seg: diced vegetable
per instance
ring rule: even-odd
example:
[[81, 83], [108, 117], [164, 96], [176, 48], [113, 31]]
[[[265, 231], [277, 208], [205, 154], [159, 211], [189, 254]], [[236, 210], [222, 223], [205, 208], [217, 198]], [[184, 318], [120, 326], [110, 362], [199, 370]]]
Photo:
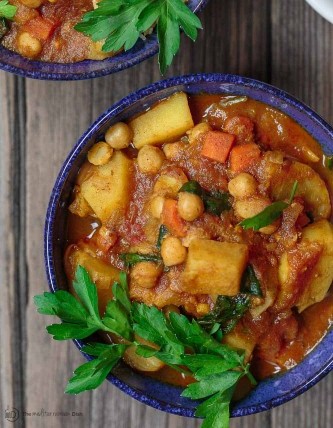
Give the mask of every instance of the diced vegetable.
[[167, 99], [162, 101], [151, 109], [132, 120], [129, 124], [133, 131], [134, 135], [133, 142], [136, 148], [138, 149], [145, 145], [163, 144], [163, 143], [175, 141], [187, 131], [194, 126], [192, 116], [190, 111], [186, 93], [180, 92], [173, 95]]
[[93, 214], [93, 210], [92, 209], [82, 195], [79, 186], [75, 189], [75, 194], [74, 201], [70, 204], [69, 208], [70, 212], [81, 217], [85, 217]]
[[162, 222], [171, 232], [173, 234], [178, 237], [184, 237], [186, 234], [186, 225], [182, 218], [181, 218], [179, 214], [177, 205], [177, 201], [172, 199], [166, 199], [163, 206], [162, 214], [161, 218]]
[[229, 155], [231, 149], [235, 141], [235, 136], [227, 133], [216, 131], [210, 131], [205, 134], [203, 146], [201, 151], [201, 155], [210, 159], [218, 162], [225, 163]]
[[192, 241], [189, 246], [188, 256], [182, 278], [182, 289], [191, 294], [214, 294], [228, 296], [233, 296], [239, 293], [241, 280], [244, 271], [248, 260], [248, 247], [244, 244], [223, 242], [219, 242], [211, 240], [203, 240], [197, 239]]
[[65, 263], [67, 278], [74, 279], [74, 274], [78, 266], [82, 266], [87, 270], [97, 287], [99, 302], [99, 307], [100, 313], [104, 313], [107, 302], [112, 298], [112, 285], [114, 282], [119, 280], [119, 276], [120, 270], [98, 258], [94, 257], [86, 251], [83, 250], [72, 244], [67, 250], [65, 256]]
[[251, 333], [243, 329], [241, 325], [237, 325], [234, 329], [223, 338], [223, 343], [233, 348], [245, 353], [245, 361], [249, 361], [253, 352], [254, 348], [256, 344], [256, 338], [250, 334]]
[[96, 257], [94, 257], [87, 252], [81, 249], [76, 246], [71, 246], [66, 254], [66, 268], [67, 273], [70, 278], [74, 278], [74, 273], [78, 266], [84, 267], [89, 273], [93, 281], [96, 283], [98, 290], [103, 289], [109, 289], [114, 281], [118, 281], [119, 277], [120, 270], [107, 263]]
[[110, 161], [105, 165], [93, 167], [92, 174], [85, 179], [81, 185], [81, 191], [82, 195], [91, 207], [97, 216], [103, 223], [108, 222], [114, 223], [123, 215], [127, 207], [130, 195], [130, 191], [132, 171], [132, 161], [125, 156], [121, 151], [115, 151]]
[[230, 167], [233, 173], [246, 171], [256, 162], [260, 159], [260, 151], [259, 147], [255, 144], [246, 144], [242, 145], [235, 146], [232, 150], [230, 154]]

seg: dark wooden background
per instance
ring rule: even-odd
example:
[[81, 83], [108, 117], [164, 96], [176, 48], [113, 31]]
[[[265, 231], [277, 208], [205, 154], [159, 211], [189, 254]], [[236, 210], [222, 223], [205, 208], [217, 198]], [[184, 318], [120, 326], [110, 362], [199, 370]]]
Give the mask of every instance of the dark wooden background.
[[[15, 426], [37, 428], [79, 427], [110, 428], [192, 428], [201, 426], [199, 422], [162, 413], [137, 402], [123, 394], [107, 382], [97, 391], [74, 397], [63, 394], [64, 387], [74, 368], [83, 362], [83, 358], [72, 343], [53, 342], [44, 330], [45, 318], [36, 314], [33, 304], [33, 296], [47, 288], [43, 259], [43, 223], [50, 192], [61, 164], [74, 143], [91, 122], [109, 106], [130, 92], [160, 79], [156, 57], [128, 70], [104, 78], [79, 82], [47, 82], [22, 79], [0, 71], [1, 94], [0, 103], [0, 367], [0, 426]], [[309, 105], [332, 124], [333, 120], [333, 26], [321, 18], [302, 0], [213, 0], [201, 14], [204, 29], [195, 45], [183, 39], [181, 50], [167, 76], [196, 72], [224, 72], [241, 74], [271, 83], [289, 92]], [[333, 378], [332, 373], [304, 395], [272, 411], [232, 421], [231, 428], [328, 428], [332, 426]], [[37, 412], [43, 409], [49, 412], [81, 412], [83, 416], [23, 416], [23, 412]], [[5, 411], [14, 408], [20, 411], [20, 417], [14, 424], [5, 420]]]

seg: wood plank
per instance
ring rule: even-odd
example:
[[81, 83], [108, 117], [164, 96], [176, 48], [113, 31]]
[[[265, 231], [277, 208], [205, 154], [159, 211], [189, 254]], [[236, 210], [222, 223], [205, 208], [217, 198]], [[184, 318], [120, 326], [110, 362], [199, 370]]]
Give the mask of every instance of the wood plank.
[[[22, 371], [24, 355], [22, 351], [24, 347], [24, 327], [21, 322], [24, 305], [25, 294], [24, 289], [25, 266], [21, 263], [23, 254], [25, 250], [25, 245], [21, 237], [24, 226], [24, 217], [19, 216], [22, 208], [23, 212], [25, 207], [21, 205], [24, 179], [21, 168], [24, 157], [24, 149], [22, 145], [25, 112], [24, 93], [24, 80], [15, 78], [2, 72], [0, 76], [1, 99], [0, 130], [0, 221], [0, 253], [1, 267], [0, 272], [1, 294], [0, 317], [1, 326], [0, 333], [0, 382], [1, 386], [0, 395], [0, 414], [4, 415], [6, 410], [11, 410], [13, 406], [19, 407], [23, 404], [24, 396], [21, 386]], [[22, 293], [19, 292], [19, 287], [22, 282]]]
[[333, 123], [333, 42], [333, 25], [321, 18], [304, 0], [272, 0], [272, 14], [271, 73], [271, 83], [283, 89], [302, 100], [331, 123]]

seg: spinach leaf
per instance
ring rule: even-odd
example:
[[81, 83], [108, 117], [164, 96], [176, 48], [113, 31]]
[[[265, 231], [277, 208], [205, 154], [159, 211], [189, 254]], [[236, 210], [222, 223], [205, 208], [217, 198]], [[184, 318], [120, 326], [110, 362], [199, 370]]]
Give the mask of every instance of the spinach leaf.
[[205, 209], [208, 213], [219, 216], [222, 212], [231, 209], [231, 205], [229, 199], [229, 194], [226, 192], [214, 191], [210, 192], [202, 188], [200, 184], [196, 180], [191, 180], [184, 184], [178, 192], [186, 192], [195, 194], [200, 197], [203, 201]]
[[203, 317], [198, 319], [197, 321], [207, 332], [211, 330], [215, 323], [219, 323], [221, 327], [222, 332], [225, 334], [229, 333], [234, 327], [239, 319], [241, 318], [248, 309], [250, 305], [250, 298], [247, 294], [241, 293], [235, 296], [218, 296], [214, 309], [209, 313]]
[[244, 273], [242, 281], [242, 292], [248, 293], [255, 296], [261, 297], [263, 296], [260, 283], [256, 275], [252, 266], [253, 265], [248, 265]]

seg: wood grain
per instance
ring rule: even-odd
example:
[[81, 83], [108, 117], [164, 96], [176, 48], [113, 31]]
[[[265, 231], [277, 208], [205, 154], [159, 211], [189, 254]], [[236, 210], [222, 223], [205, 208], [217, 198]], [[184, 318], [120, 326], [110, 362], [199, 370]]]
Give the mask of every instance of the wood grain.
[[[156, 59], [153, 58], [119, 74], [89, 81], [77, 82], [40, 82], [0, 73], [1, 94], [0, 129], [0, 281], [1, 286], [0, 313], [1, 328], [0, 333], [0, 426], [15, 426], [33, 428], [87, 427], [134, 428], [193, 428], [201, 426], [199, 422], [159, 412], [129, 398], [106, 382], [99, 390], [74, 397], [63, 395], [63, 388], [72, 371], [83, 359], [72, 343], [59, 343], [51, 340], [44, 330], [45, 319], [35, 313], [32, 301], [34, 295], [46, 289], [43, 256], [43, 229], [45, 213], [50, 193], [59, 168], [73, 144], [92, 121], [113, 103], [134, 90], [160, 79]], [[303, 0], [228, 0], [220, 1], [214, 0], [201, 14], [205, 28], [195, 45], [188, 40], [183, 40], [181, 51], [166, 76], [198, 72], [225, 72], [245, 75], [275, 84], [303, 100], [329, 121], [333, 123], [333, 27], [315, 14]], [[331, 375], [304, 395], [281, 407], [268, 412], [232, 421], [231, 428], [277, 428], [296, 427], [327, 428], [331, 426], [332, 415], [333, 379]], [[37, 412], [43, 409], [48, 412], [81, 412], [83, 416], [23, 416], [22, 412]], [[16, 407], [22, 413], [15, 424], [5, 421], [4, 411]]]

